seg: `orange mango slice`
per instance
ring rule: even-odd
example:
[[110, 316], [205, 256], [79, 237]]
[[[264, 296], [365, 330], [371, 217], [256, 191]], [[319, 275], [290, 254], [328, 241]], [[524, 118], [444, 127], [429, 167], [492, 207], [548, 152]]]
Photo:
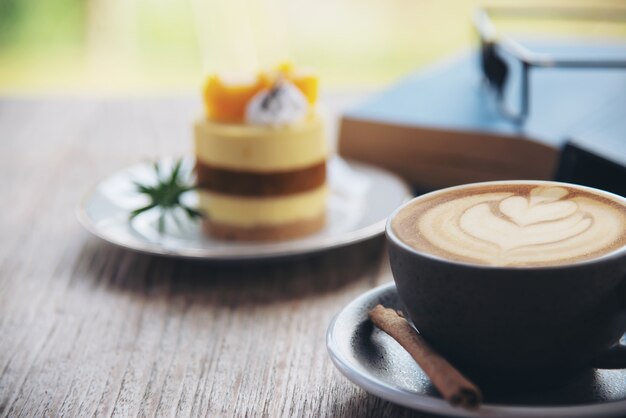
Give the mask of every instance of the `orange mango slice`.
[[226, 80], [216, 75], [210, 75], [206, 80], [203, 91], [203, 96], [208, 119], [218, 122], [229, 123], [244, 123], [245, 112], [248, 102], [260, 91], [269, 87], [280, 78], [288, 79], [301, 91], [311, 105], [317, 102], [319, 83], [317, 76], [310, 71], [298, 70], [288, 61], [277, 66], [274, 70], [262, 72], [249, 80]]
[[216, 75], [212, 75], [207, 78], [204, 88], [204, 98], [205, 106], [208, 118], [215, 121], [230, 123], [239, 123], [243, 121], [247, 104], [253, 96], [257, 94], [260, 90], [269, 86], [265, 78], [258, 76], [252, 81], [232, 82], [227, 82]]

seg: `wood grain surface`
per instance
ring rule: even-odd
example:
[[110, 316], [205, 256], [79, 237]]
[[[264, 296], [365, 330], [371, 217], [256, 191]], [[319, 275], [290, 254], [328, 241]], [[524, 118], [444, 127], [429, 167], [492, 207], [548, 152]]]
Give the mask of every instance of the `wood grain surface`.
[[332, 316], [357, 295], [390, 279], [383, 238], [306, 257], [270, 262], [201, 262], [149, 256], [117, 248], [89, 235], [77, 223], [73, 209], [96, 181], [137, 161], [190, 153], [192, 117], [200, 113], [200, 105], [192, 99], [133, 100], [39, 99], [0, 99], [0, 323], [0, 416], [21, 417], [66, 416], [203, 416], [332, 417], [425, 416], [371, 396], [345, 379], [332, 365], [325, 348], [325, 333]]

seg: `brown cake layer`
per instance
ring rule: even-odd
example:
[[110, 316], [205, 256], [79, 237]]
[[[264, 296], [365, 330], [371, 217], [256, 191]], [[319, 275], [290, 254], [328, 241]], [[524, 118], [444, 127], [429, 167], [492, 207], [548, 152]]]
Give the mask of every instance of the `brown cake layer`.
[[280, 196], [304, 192], [314, 189], [324, 184], [326, 180], [326, 164], [324, 160], [317, 164], [299, 169], [279, 172], [249, 172], [213, 167], [197, 160], [196, 167], [198, 187], [219, 193], [243, 196], [256, 196], [260, 197], [271, 196]]
[[203, 220], [203, 227], [205, 232], [218, 239], [247, 241], [269, 241], [293, 238], [310, 234], [319, 230], [325, 225], [325, 212], [314, 218], [277, 225], [260, 225], [252, 227], [242, 227], [212, 222], [208, 219]]

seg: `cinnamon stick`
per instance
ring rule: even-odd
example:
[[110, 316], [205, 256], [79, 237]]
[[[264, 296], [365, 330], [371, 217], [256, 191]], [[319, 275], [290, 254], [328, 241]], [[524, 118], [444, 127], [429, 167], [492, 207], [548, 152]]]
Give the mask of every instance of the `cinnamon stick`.
[[440, 393], [451, 405], [471, 409], [478, 408], [482, 400], [482, 395], [478, 387], [464, 376], [444, 358], [433, 349], [415, 330], [404, 317], [401, 312], [385, 307], [379, 304], [369, 312], [370, 318], [375, 325], [394, 339], [407, 351], [423, 370]]

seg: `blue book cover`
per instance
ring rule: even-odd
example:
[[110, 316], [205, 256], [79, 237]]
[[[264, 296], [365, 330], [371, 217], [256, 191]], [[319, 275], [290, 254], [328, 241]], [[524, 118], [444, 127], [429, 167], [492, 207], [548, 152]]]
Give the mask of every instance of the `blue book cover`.
[[[506, 118], [498, 111], [495, 99], [484, 84], [478, 61], [478, 52], [467, 52], [412, 74], [344, 115], [340, 130], [339, 151], [342, 155], [381, 165], [410, 179], [419, 187], [430, 189], [468, 182], [501, 179], [525, 178], [549, 179], [554, 177], [559, 161], [561, 149], [569, 138], [580, 138], [601, 142], [605, 153], [610, 149], [624, 150], [626, 121], [626, 71], [615, 69], [580, 69], [532, 68], [530, 75], [530, 114], [523, 126]], [[550, 52], [558, 49], [559, 56], [583, 57], [598, 54], [604, 57], [626, 57], [626, 45], [620, 44], [584, 45], [543, 43], [536, 43]], [[515, 72], [513, 70], [510, 84], [512, 103], [517, 91]]]

